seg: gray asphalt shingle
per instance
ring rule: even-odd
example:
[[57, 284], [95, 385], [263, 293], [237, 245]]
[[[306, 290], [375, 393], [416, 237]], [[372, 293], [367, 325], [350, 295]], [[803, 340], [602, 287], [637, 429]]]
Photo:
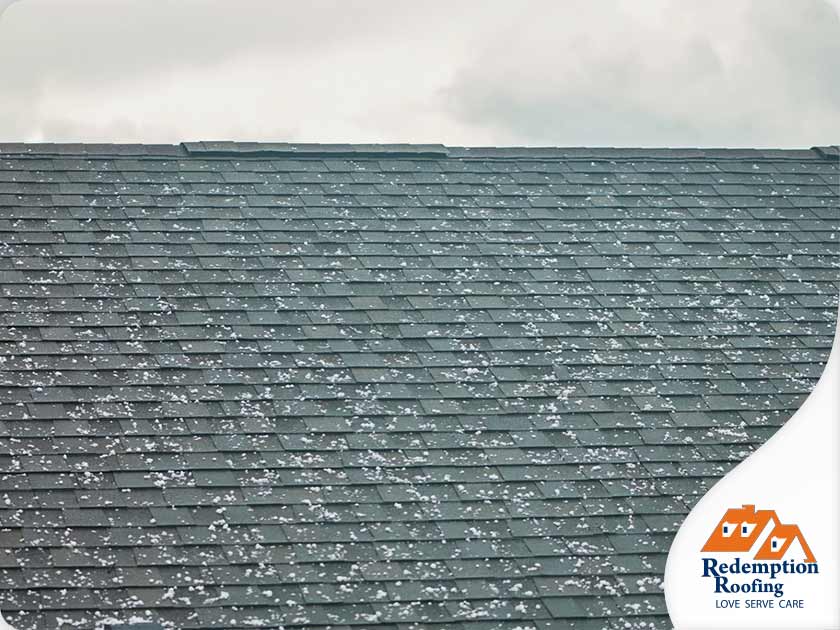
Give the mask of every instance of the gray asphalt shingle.
[[309, 145], [202, 142], [177, 146], [0, 144], [0, 608], [17, 628], [95, 627], [141, 620], [173, 629], [449, 629], [668, 628], [661, 578], [671, 538], [700, 494], [772, 435], [800, 405], [820, 375], [831, 344], [840, 280], [837, 146], [805, 150], [459, 148], [436, 145]]

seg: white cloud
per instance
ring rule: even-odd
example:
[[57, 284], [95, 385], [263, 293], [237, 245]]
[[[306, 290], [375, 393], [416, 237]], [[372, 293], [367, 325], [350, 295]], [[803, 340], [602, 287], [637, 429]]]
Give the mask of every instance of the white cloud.
[[[801, 146], [836, 141], [840, 131], [840, 22], [825, 3], [804, 1], [795, 3], [773, 1], [688, 3], [663, 0], [652, 2], [613, 2], [614, 12], [604, 15], [601, 3], [567, 2], [538, 22], [525, 13], [487, 47], [481, 57], [459, 74], [449, 93], [451, 109], [461, 120], [481, 121], [525, 142], [561, 141], [566, 144], [673, 145], [774, 145]], [[574, 21], [566, 20], [574, 4]]]
[[0, 77], [5, 89], [0, 104], [1, 139], [175, 142], [185, 139], [444, 142], [450, 144], [724, 145], [805, 146], [836, 141], [840, 133], [840, 22], [824, 2], [764, 0], [688, 2], [614, 0], [609, 2], [465, 0], [456, 3], [316, 0], [305, 4], [258, 0], [26, 0], [10, 7], [0, 22]]

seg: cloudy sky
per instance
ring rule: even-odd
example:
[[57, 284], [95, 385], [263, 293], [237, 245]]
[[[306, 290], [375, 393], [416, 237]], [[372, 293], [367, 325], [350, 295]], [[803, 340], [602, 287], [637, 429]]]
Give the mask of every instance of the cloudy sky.
[[0, 140], [177, 142], [189, 139], [364, 142], [439, 142], [452, 145], [768, 146], [799, 147], [840, 142], [840, 0], [517, 0], [427, 0], [421, 3], [379, 0], [0, 0], [0, 106]]

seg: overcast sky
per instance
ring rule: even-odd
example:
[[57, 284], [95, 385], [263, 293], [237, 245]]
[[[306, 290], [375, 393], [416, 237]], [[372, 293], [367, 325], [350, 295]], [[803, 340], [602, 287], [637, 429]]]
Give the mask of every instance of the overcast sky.
[[0, 19], [0, 140], [177, 142], [190, 139], [218, 139], [327, 142], [438, 142], [451, 145], [769, 146], [802, 147], [840, 142], [840, 0], [517, 0], [427, 0], [420, 2], [377, 0], [0, 0], [7, 8]]

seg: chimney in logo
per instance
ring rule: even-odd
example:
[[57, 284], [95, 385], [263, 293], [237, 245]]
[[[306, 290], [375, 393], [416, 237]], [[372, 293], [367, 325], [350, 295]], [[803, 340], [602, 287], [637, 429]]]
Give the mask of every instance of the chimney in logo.
[[[754, 505], [744, 505], [740, 508], [729, 508], [705, 544], [701, 551], [711, 552], [747, 553], [757, 546], [758, 541], [762, 540], [755, 554], [756, 560], [779, 560], [787, 553], [794, 541], [798, 541], [807, 562], [815, 562], [816, 560], [798, 526], [782, 524], [773, 510], [756, 510]], [[768, 534], [762, 539], [762, 533]]]

